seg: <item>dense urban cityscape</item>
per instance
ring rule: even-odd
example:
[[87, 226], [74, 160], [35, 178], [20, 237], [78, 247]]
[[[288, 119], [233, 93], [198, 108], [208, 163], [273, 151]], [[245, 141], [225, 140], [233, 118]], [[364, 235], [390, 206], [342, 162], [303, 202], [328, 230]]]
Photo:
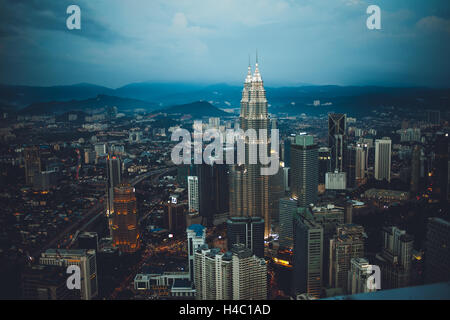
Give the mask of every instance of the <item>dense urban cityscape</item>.
[[[0, 298], [34, 300], [323, 300], [450, 299], [450, 166], [449, 151], [450, 91], [446, 88], [418, 87], [309, 85], [265, 87], [265, 52], [252, 54], [246, 67], [244, 51], [240, 85], [192, 85], [176, 83], [133, 83], [114, 89], [86, 83], [56, 86], [0, 85], [0, 231]], [[176, 163], [173, 156], [177, 146], [182, 146], [188, 161]], [[255, 152], [276, 162], [251, 161]], [[218, 148], [206, 157], [212, 139]], [[180, 139], [179, 131], [188, 132], [189, 142]], [[274, 165], [275, 173], [263, 174], [264, 170]], [[238, 160], [240, 147], [245, 161]], [[236, 133], [229, 142], [228, 132]]]

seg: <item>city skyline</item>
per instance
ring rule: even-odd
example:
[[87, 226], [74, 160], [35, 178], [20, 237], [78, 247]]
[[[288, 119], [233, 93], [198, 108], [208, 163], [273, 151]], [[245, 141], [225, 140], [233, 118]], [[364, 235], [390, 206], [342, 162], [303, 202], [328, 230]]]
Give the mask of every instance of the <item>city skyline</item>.
[[[433, 300], [450, 299], [450, 137], [450, 40], [450, 4], [433, 0], [377, 0], [375, 4], [362, 0], [315, 1], [311, 0], [225, 0], [220, 2], [160, 0], [99, 1], [0, 0], [0, 82], [39, 84], [35, 86], [0, 85], [0, 300], [144, 300], [150, 303], [169, 299], [172, 303], [163, 308], [165, 314], [212, 316], [271, 314], [279, 317], [278, 303], [266, 300], [288, 300], [287, 310], [298, 307], [298, 300]], [[372, 86], [337, 86], [305, 85], [309, 83], [368, 84]], [[205, 307], [203, 300], [235, 300]], [[408, 84], [431, 87], [388, 87]]]

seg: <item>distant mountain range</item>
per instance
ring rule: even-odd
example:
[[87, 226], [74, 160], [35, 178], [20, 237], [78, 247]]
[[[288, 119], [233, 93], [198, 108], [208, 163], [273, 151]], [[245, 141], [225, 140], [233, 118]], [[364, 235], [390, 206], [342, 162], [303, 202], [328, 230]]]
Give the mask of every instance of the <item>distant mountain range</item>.
[[[41, 87], [0, 85], [0, 110], [7, 111], [33, 114], [52, 113], [62, 113], [73, 110], [84, 111], [91, 108], [99, 108], [107, 106], [117, 106], [121, 112], [138, 108], [143, 108], [149, 111], [161, 110], [169, 107], [170, 112], [181, 113], [189, 109], [185, 104], [194, 101], [210, 102], [211, 106], [205, 109], [205, 104], [201, 107], [189, 111], [194, 113], [193, 117], [206, 116], [220, 116], [221, 109], [228, 108], [239, 108], [242, 91], [242, 86], [234, 86], [225, 84], [205, 85], [174, 83], [144, 83], [131, 84], [115, 89], [84, 83], [68, 86]], [[332, 111], [341, 112], [346, 112], [357, 115], [366, 114], [375, 108], [381, 106], [392, 106], [419, 109], [429, 108], [445, 110], [450, 110], [450, 89], [446, 88], [442, 89], [417, 87], [413, 88], [399, 88], [368, 86], [309, 86], [266, 88], [269, 105], [269, 113], [285, 113], [291, 115]], [[315, 100], [320, 100], [320, 106], [312, 106]], [[214, 112], [210, 107], [215, 106]]]
[[20, 110], [19, 113], [32, 115], [51, 114], [60, 114], [71, 111], [82, 111], [86, 112], [90, 109], [95, 109], [115, 106], [122, 112], [132, 111], [137, 108], [140, 108], [148, 110], [154, 110], [157, 105], [144, 101], [100, 94], [93, 98], [82, 100], [59, 101], [41, 102], [33, 103], [23, 109]]
[[198, 119], [204, 117], [224, 117], [232, 115], [232, 114], [226, 112], [214, 106], [208, 102], [204, 101], [198, 101], [192, 103], [172, 106], [167, 108], [155, 111], [155, 113], [159, 113], [159, 112], [174, 116], [178, 115], [185, 116], [189, 116], [195, 119]]

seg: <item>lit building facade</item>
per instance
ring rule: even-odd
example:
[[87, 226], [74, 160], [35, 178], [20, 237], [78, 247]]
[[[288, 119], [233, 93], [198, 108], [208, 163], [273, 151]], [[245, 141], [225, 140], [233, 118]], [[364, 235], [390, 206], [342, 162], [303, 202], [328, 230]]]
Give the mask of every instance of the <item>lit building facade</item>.
[[138, 216], [136, 203], [135, 190], [132, 186], [126, 184], [122, 184], [114, 188], [114, 209], [111, 218], [111, 224], [113, 244], [116, 248], [117, 246], [122, 253], [134, 253], [140, 248], [140, 235], [138, 225]]

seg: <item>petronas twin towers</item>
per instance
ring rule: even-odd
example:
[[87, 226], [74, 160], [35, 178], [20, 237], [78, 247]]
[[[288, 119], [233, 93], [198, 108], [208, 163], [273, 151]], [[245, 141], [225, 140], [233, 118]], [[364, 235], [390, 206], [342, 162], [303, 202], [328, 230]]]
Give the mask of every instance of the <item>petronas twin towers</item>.
[[[250, 141], [248, 137], [245, 137], [245, 149], [246, 159], [245, 164], [239, 165], [234, 165], [231, 169], [230, 198], [230, 215], [237, 217], [260, 217], [264, 219], [265, 223], [265, 237], [269, 236], [271, 226], [269, 214], [268, 195], [269, 190], [268, 185], [269, 179], [269, 175], [261, 175], [261, 163], [249, 164], [249, 144], [256, 143], [258, 148], [264, 148], [269, 152], [269, 146], [267, 141], [263, 142], [260, 136], [256, 141]], [[242, 94], [240, 116], [240, 128], [245, 131], [249, 129], [253, 129], [259, 134], [261, 128], [267, 132], [269, 121], [266, 94], [261, 76], [259, 71], [258, 62], [256, 62], [255, 71], [252, 76], [251, 67], [249, 64], [247, 76], [245, 80]]]

